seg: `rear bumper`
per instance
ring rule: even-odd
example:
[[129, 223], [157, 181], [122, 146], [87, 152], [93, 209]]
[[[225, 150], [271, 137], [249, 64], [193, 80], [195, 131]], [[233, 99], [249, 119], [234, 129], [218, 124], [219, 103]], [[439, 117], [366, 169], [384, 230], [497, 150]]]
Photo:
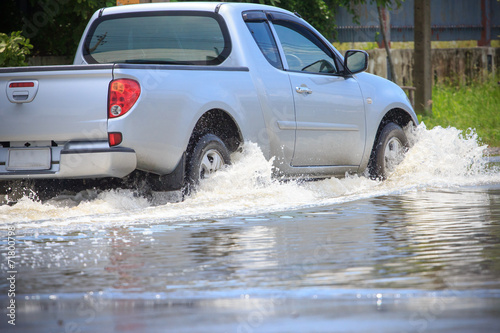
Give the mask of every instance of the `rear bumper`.
[[74, 147], [77, 149], [65, 149], [51, 148], [52, 158], [49, 170], [8, 170], [8, 164], [9, 148], [0, 148], [0, 180], [23, 179], [74, 179], [93, 178], [114, 177], [121, 178], [127, 175], [136, 169], [137, 164], [135, 150], [128, 148], [91, 147], [93, 148]]

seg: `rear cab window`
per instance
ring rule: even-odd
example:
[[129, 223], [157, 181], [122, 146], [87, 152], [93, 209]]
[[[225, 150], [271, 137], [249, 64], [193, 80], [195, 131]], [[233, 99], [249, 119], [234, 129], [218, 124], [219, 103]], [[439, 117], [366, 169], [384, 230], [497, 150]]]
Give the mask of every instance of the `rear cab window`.
[[195, 65], [217, 65], [222, 63], [229, 55], [231, 51], [231, 44], [227, 28], [223, 20], [218, 14], [210, 12], [182, 11], [149, 12], [109, 15], [103, 16], [94, 21], [86, 37], [83, 50], [84, 58], [88, 63], [137, 63]]

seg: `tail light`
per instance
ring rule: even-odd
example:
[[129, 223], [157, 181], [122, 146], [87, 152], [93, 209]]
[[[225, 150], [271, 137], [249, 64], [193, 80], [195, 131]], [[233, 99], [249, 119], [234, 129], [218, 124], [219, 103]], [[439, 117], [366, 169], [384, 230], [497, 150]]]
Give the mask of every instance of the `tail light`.
[[109, 146], [112, 147], [118, 145], [122, 142], [122, 134], [119, 132], [110, 132], [112, 133], [108, 133], [108, 138]]
[[141, 91], [140, 85], [137, 81], [129, 79], [118, 79], [110, 82], [109, 88], [108, 101], [108, 118], [115, 118], [123, 115], [129, 111], [133, 106], [136, 102], [140, 95]]
[[13, 82], [9, 84], [9, 88], [33, 88], [35, 85], [35, 83], [33, 82]]

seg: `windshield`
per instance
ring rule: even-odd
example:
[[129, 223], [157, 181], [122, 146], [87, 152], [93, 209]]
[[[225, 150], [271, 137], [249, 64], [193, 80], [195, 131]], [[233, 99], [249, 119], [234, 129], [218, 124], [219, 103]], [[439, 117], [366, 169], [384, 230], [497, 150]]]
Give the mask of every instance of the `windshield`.
[[84, 47], [84, 56], [88, 63], [149, 63], [172, 64], [215, 65], [220, 64], [228, 55], [230, 51], [230, 44], [225, 25], [221, 18], [214, 13], [198, 12], [153, 12], [147, 13], [105, 16], [95, 21], [88, 33]]

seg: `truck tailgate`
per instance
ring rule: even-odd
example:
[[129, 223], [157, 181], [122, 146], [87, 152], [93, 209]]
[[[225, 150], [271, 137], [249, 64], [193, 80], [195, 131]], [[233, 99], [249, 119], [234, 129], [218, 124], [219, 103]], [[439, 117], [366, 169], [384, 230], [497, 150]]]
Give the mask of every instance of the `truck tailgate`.
[[112, 78], [113, 64], [100, 65], [25, 67], [0, 69], [0, 142], [7, 142], [54, 141], [54, 142], [107, 140], [107, 104], [108, 86]]

